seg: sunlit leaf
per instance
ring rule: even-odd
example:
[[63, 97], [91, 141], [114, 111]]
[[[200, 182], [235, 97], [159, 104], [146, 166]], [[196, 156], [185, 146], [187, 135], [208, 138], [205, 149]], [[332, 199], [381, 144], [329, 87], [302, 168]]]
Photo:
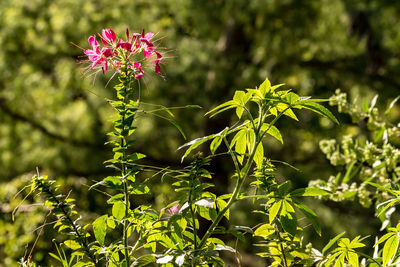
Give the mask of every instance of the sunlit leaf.
[[103, 215], [95, 220], [93, 223], [93, 229], [96, 240], [98, 241], [101, 246], [104, 245], [105, 238], [107, 229], [107, 220], [108, 216], [107, 215]]
[[272, 225], [268, 224], [264, 224], [260, 226], [255, 230], [253, 235], [255, 236], [259, 236], [264, 238], [265, 239], [266, 239], [271, 235], [275, 233], [275, 229]]
[[122, 220], [125, 216], [125, 205], [122, 201], [118, 201], [116, 202], [115, 202], [112, 208], [112, 215], [118, 220]]

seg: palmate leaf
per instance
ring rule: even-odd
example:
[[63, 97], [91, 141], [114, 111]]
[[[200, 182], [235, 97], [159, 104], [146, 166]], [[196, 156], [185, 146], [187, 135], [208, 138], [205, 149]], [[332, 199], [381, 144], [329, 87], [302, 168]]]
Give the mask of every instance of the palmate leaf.
[[300, 100], [292, 107], [295, 108], [299, 109], [303, 108], [308, 109], [317, 113], [323, 116], [328, 118], [337, 124], [339, 124], [338, 120], [336, 118], [328, 109], [321, 105], [317, 103], [313, 100]]

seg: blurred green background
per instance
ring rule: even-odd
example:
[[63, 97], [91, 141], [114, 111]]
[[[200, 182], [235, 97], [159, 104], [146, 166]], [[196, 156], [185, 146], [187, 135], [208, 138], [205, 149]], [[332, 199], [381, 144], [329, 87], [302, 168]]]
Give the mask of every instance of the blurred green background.
[[[230, 113], [211, 119], [204, 117], [205, 111], [231, 98], [236, 89], [253, 88], [269, 77], [273, 84], [286, 83], [285, 89], [293, 88], [296, 93], [326, 99], [338, 88], [356, 97], [371, 99], [377, 92], [380, 96], [379, 104], [385, 106], [400, 93], [400, 2], [387, 0], [314, 0], [310, 1], [290, 0], [156, 0], [85, 0], [1, 0], [0, 7], [0, 266], [15, 266], [20, 258], [29, 253], [47, 213], [40, 205], [31, 205], [32, 197], [28, 198], [17, 214], [15, 222], [11, 223], [11, 211], [22, 199], [14, 196], [29, 182], [37, 166], [41, 172], [66, 184], [62, 189], [79, 199], [78, 206], [87, 221], [106, 211], [105, 198], [99, 192], [87, 192], [87, 186], [111, 173], [102, 163], [113, 154], [105, 144], [113, 112], [104, 99], [113, 97], [113, 86], [117, 80], [110, 76], [85, 74], [83, 51], [70, 42], [88, 49], [87, 37], [109, 27], [122, 36], [126, 28], [139, 33], [142, 28], [157, 33], [160, 43], [168, 52], [162, 68], [166, 75], [164, 80], [149, 73], [140, 87], [142, 101], [169, 106], [200, 105], [204, 109], [176, 111], [176, 120], [188, 136], [188, 140], [219, 131], [229, 124], [233, 118]], [[350, 130], [346, 125], [351, 120], [344, 116], [338, 116], [342, 124], [338, 127], [310, 113], [300, 112], [300, 122], [282, 120], [279, 124], [285, 143], [281, 145], [273, 140], [266, 142], [266, 152], [269, 157], [288, 162], [302, 171], [298, 173], [284, 166], [279, 166], [281, 178], [293, 180], [295, 187], [305, 186], [312, 179], [328, 177], [335, 172], [318, 148], [318, 141], [323, 138], [330, 138]], [[176, 129], [166, 122], [150, 117], [139, 120], [136, 150], [148, 155], [147, 163], [162, 166], [179, 167], [182, 151], [175, 151], [185, 141]], [[320, 240], [311, 232], [307, 239], [316, 242], [317, 249], [332, 235], [343, 230], [357, 229], [358, 233], [363, 234], [379, 228], [379, 222], [373, 222], [374, 210], [354, 206], [326, 203], [314, 203], [322, 222], [324, 235]], [[51, 239], [63, 239], [52, 232], [50, 224], [35, 246], [32, 258], [43, 266], [52, 264], [45, 252], [55, 249]], [[229, 160], [221, 158], [210, 167], [219, 186], [215, 191], [219, 193], [227, 192], [231, 166]], [[147, 198], [159, 208], [172, 201], [169, 186], [160, 184], [159, 178], [153, 178], [155, 193]], [[248, 217], [248, 202], [234, 207], [233, 223], [252, 226], [260, 222], [260, 217]], [[243, 244], [243, 266], [262, 265], [262, 261], [254, 256], [255, 247]]]

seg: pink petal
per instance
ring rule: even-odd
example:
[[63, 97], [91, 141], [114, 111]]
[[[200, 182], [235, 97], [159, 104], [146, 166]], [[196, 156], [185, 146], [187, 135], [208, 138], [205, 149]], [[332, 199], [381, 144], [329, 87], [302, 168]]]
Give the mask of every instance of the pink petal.
[[154, 46], [153, 43], [152, 43], [148, 40], [144, 38], [140, 38], [140, 41], [144, 43], [149, 47], [153, 47]]
[[160, 67], [158, 61], [155, 65], [155, 72], [159, 75], [161, 75], [160, 71]]
[[152, 39], [152, 38], [154, 35], [154, 33], [152, 32], [150, 32], [146, 34], [144, 38], [148, 40]]
[[106, 57], [111, 57], [112, 55], [112, 49], [110, 48], [103, 47], [101, 51], [102, 54]]
[[102, 32], [102, 36], [107, 43], [114, 43], [116, 39], [116, 35], [114, 31], [110, 29], [103, 29]]
[[99, 47], [99, 42], [98, 44], [97, 40], [95, 36], [90, 36], [88, 39], [89, 44], [94, 48], [92, 49], [95, 49]]
[[143, 52], [145, 58], [148, 59], [150, 58], [154, 51], [154, 50], [150, 48], [148, 49], [144, 49]]
[[143, 77], [144, 73], [142, 70], [141, 72], [135, 75], [135, 79], [139, 79]]
[[104, 73], [107, 73], [108, 69], [108, 63], [109, 62], [105, 61], [104, 66]]

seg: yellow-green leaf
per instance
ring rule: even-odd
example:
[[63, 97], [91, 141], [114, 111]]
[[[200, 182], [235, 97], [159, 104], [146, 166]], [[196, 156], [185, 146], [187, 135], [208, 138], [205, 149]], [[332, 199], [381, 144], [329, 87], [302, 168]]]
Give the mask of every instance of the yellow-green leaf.
[[272, 225], [268, 224], [264, 224], [262, 225], [256, 229], [253, 235], [262, 237], [266, 239], [267, 238], [271, 235], [275, 233], [275, 229]]
[[115, 202], [112, 208], [112, 215], [118, 220], [122, 220], [124, 218], [125, 214], [125, 205], [122, 201], [119, 201]]
[[106, 237], [107, 224], [107, 220], [108, 216], [107, 215], [103, 215], [95, 220], [93, 223], [93, 229], [96, 240], [98, 241], [100, 245], [104, 245], [105, 235]]
[[73, 240], [67, 240], [63, 242], [65, 243], [64, 244], [68, 247], [73, 250], [77, 250], [77, 249], [81, 248], [81, 246], [77, 241]]

